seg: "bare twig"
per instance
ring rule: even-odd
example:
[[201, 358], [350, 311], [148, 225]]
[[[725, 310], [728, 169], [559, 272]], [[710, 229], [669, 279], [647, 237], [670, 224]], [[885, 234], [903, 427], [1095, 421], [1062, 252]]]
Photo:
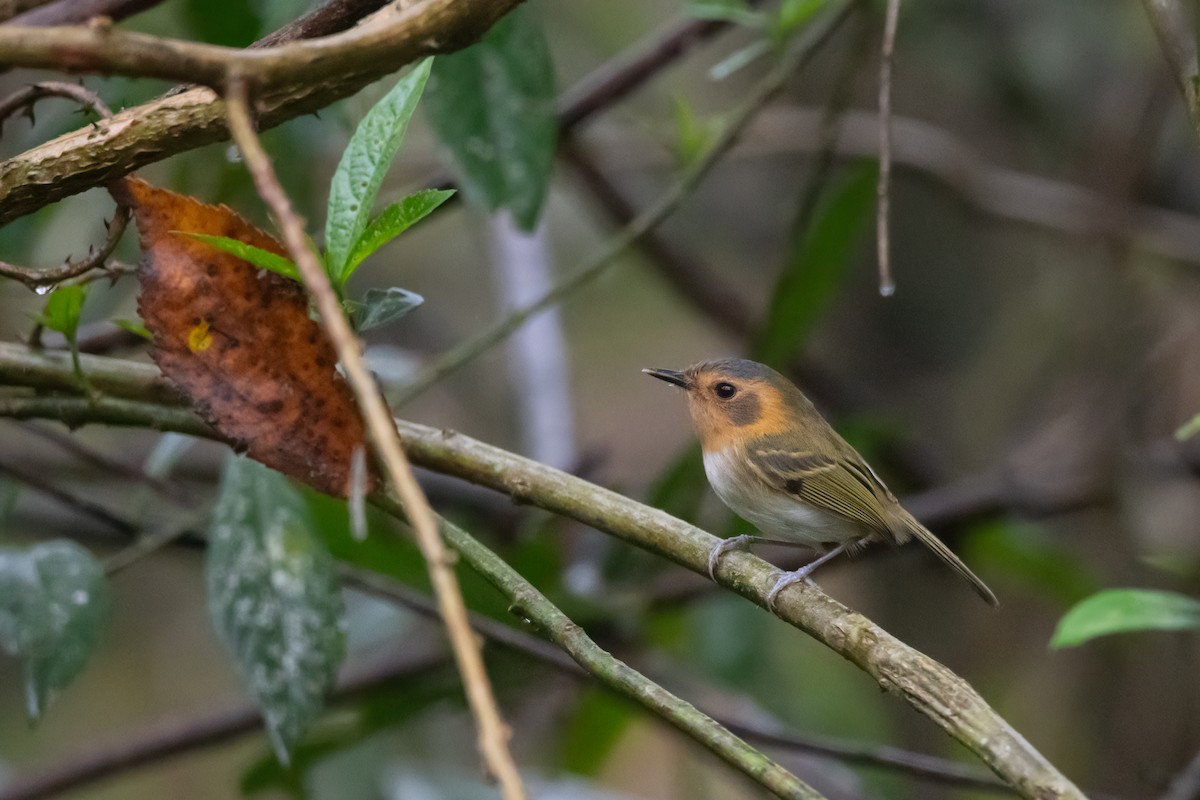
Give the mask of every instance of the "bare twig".
[[884, 296], [891, 296], [895, 290], [895, 284], [891, 273], [890, 254], [890, 182], [892, 157], [891, 150], [891, 107], [892, 67], [900, 0], [887, 0], [881, 55], [879, 93], [879, 167], [877, 187], [877, 253], [879, 272], [879, 291]]
[[37, 100], [49, 97], [58, 97], [72, 100], [90, 109], [99, 117], [104, 119], [112, 117], [112, 111], [98, 95], [78, 84], [53, 81], [43, 81], [26, 86], [0, 101], [0, 125], [13, 114], [22, 110], [32, 119], [32, 109]]
[[118, 203], [115, 209], [112, 219], [106, 222], [106, 240], [98, 250], [93, 250], [85, 257], [78, 261], [67, 260], [58, 267], [43, 269], [25, 267], [0, 261], [0, 275], [19, 281], [32, 290], [43, 292], [49, 287], [74, 279], [95, 278], [87, 274], [96, 271], [100, 277], [112, 277], [119, 273], [125, 274], [126, 270], [118, 270], [110, 273], [106, 268], [106, 261], [115, 249], [127, 226], [130, 216], [128, 208]]
[[[110, 221], [106, 222], [106, 240], [99, 249], [90, 251], [89, 255], [77, 262], [69, 259], [57, 268], [45, 269], [28, 268], [0, 261], [0, 275], [20, 281], [30, 289], [41, 290], [72, 278], [77, 278], [95, 270], [102, 270], [108, 257], [112, 254], [125, 230], [130, 217], [128, 207], [118, 204]], [[0, 101], [0, 126], [13, 114], [23, 109], [32, 121], [34, 104], [40, 99], [54, 97], [70, 99], [90, 109], [101, 118], [111, 118], [112, 112], [99, 96], [80, 85], [48, 81], [29, 85]]]
[[437, 520], [412, 473], [391, 416], [362, 357], [361, 344], [352, 331], [323, 268], [310, 246], [302, 224], [276, 177], [270, 160], [258, 139], [250, 111], [245, 76], [231, 72], [225, 96], [231, 135], [245, 159], [258, 191], [274, 215], [287, 248], [315, 302], [324, 329], [337, 352], [364, 417], [376, 453], [382, 463], [388, 481], [399, 493], [404, 511], [411, 523], [426, 563], [479, 732], [479, 746], [491, 773], [496, 777], [507, 800], [519, 800], [527, 795], [508, 747], [509, 732], [500, 715], [480, 653], [478, 643], [470, 629], [466, 609], [448, 551], [439, 534]]
[[607, 243], [598, 254], [535, 301], [511, 313], [491, 328], [481, 332], [431, 362], [426, 369], [399, 393], [395, 403], [400, 405], [419, 395], [439, 380], [506, 339], [528, 320], [596, 279], [627, 249], [671, 214], [735, 143], [749, 121], [828, 40], [847, 16], [851, 7], [849, 2], [842, 2], [832, 9], [789, 48], [770, 72], [751, 90], [748, 97], [735, 110], [706, 153], [666, 190], [657, 200]]

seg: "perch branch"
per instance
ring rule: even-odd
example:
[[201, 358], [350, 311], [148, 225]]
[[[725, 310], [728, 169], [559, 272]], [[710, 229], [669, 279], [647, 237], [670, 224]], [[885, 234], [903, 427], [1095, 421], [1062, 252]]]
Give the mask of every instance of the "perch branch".
[[249, 104], [247, 81], [240, 73], [231, 73], [225, 98], [231, 136], [241, 152], [258, 191], [274, 215], [287, 248], [319, 312], [321, 324], [337, 352], [367, 426], [376, 453], [389, 483], [397, 489], [404, 515], [411, 523], [427, 566], [478, 731], [479, 747], [491, 774], [499, 781], [505, 800], [523, 800], [527, 795], [507, 743], [511, 734], [501, 717], [477, 642], [469, 627], [466, 608], [446, 547], [438, 533], [438, 522], [411, 470], [393, 420], [362, 357], [362, 345], [349, 326], [335, 292], [320, 261], [310, 247], [302, 222], [294, 211], [256, 134]]
[[[886, 690], [895, 693], [973, 751], [981, 760], [1026, 798], [1083, 798], [1082, 794], [1002, 718], [959, 676], [888, 634], [873, 623], [814, 588], [801, 585], [784, 594], [776, 606], [780, 617], [811, 635], [868, 673]], [[407, 422], [397, 422], [413, 463], [483, 485], [604, 531], [702, 574], [707, 571], [707, 555], [718, 539], [667, 514], [570, 475], [463, 436]], [[140, 426], [175, 427], [185, 433], [202, 433], [206, 428], [185, 408], [163, 408], [130, 400], [32, 397], [0, 399], [0, 415], [20, 418], [51, 417], [77, 424], [91, 421]], [[750, 553], [735, 552], [724, 560], [718, 574], [722, 583], [761, 606], [781, 572]], [[153, 367], [97, 357], [83, 357], [84, 370], [106, 373], [125, 372], [125, 379], [116, 383], [133, 390], [138, 382], [149, 385], [157, 374]], [[0, 361], [3, 365], [5, 346], [0, 345]], [[63, 378], [71, 373], [67, 363]]]

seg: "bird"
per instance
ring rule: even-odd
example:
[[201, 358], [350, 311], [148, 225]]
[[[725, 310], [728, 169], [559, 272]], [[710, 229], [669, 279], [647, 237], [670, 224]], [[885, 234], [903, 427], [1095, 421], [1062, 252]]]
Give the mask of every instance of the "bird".
[[712, 489], [729, 508], [755, 526], [763, 536], [738, 536], [720, 542], [709, 552], [708, 569], [713, 580], [722, 554], [758, 542], [808, 545], [824, 553], [800, 569], [784, 573], [766, 596], [772, 610], [781, 591], [796, 582], [809, 581], [813, 570], [844, 552], [854, 552], [873, 541], [901, 544], [916, 537], [968, 583], [991, 606], [999, 605], [995, 594], [940, 540], [907, 511], [857, 451], [840, 436], [796, 385], [771, 367], [748, 359], [729, 358], [703, 361], [684, 370], [642, 369], [644, 373], [685, 390], [691, 419], [702, 446], [705, 472]]

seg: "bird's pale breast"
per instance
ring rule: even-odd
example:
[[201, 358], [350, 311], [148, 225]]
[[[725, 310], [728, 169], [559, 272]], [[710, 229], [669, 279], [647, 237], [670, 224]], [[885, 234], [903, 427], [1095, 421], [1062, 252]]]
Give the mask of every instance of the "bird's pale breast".
[[868, 533], [858, 524], [840, 515], [816, 507], [766, 485], [748, 465], [734, 444], [719, 450], [704, 450], [703, 459], [707, 478], [719, 498], [730, 508], [757, 528], [764, 536], [814, 545], [844, 542], [860, 538]]

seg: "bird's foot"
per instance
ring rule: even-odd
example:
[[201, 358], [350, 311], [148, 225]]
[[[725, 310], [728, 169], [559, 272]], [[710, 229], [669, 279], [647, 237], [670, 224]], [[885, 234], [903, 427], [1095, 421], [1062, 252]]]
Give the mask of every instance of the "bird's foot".
[[708, 558], [708, 572], [711, 578], [716, 582], [715, 572], [721, 556], [725, 553], [732, 550], [744, 549], [749, 544], [756, 540], [757, 537], [746, 535], [740, 535], [723, 540], [711, 549]]
[[766, 602], [769, 609], [774, 613], [776, 599], [780, 592], [787, 587], [799, 582], [803, 582], [815, 588], [819, 588], [810, 576], [817, 565], [815, 562], [790, 572], [786, 572], [782, 574], [776, 583], [768, 593], [766, 597]]

